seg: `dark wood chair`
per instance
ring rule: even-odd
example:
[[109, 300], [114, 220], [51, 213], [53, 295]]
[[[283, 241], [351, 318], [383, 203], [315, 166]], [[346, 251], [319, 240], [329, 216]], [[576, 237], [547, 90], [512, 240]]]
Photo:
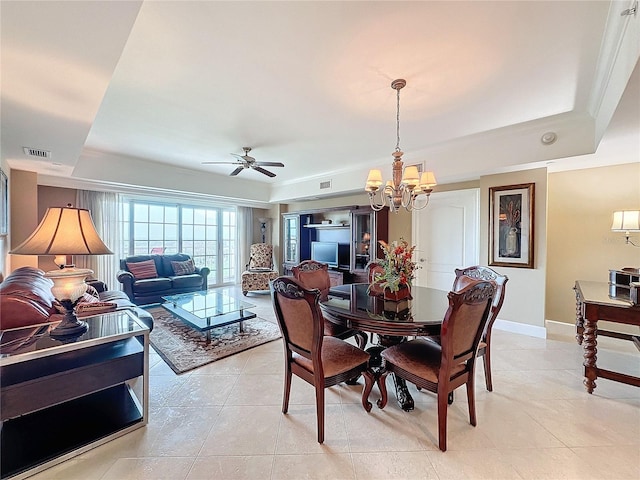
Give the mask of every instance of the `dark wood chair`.
[[470, 422], [474, 427], [476, 423], [474, 382], [476, 357], [479, 344], [488, 319], [496, 287], [491, 281], [472, 281], [458, 292], [448, 292], [449, 307], [445, 315], [441, 330], [441, 345], [423, 338], [419, 338], [398, 344], [383, 351], [382, 356], [385, 361], [385, 370], [379, 383], [382, 389], [378, 406], [383, 409], [387, 402], [385, 378], [391, 372], [421, 388], [437, 394], [439, 449], [446, 452], [448, 396], [458, 387], [466, 384]]
[[[285, 376], [282, 412], [287, 414], [293, 373], [315, 387], [317, 419], [317, 438], [319, 443], [324, 443], [324, 410], [325, 398], [324, 389], [357, 377], [362, 374], [365, 379], [365, 391], [370, 391], [374, 381], [373, 375], [367, 370], [369, 354], [354, 345], [337, 338], [324, 335], [324, 319], [318, 305], [320, 293], [317, 289], [309, 290], [304, 288], [293, 277], [279, 277], [271, 283], [271, 293], [274, 310], [281, 332], [285, 349]], [[365, 409], [370, 410], [371, 406], [363, 396], [362, 402]]]
[[[330, 287], [331, 287], [327, 264], [321, 263], [314, 260], [306, 260], [292, 268], [293, 275], [305, 289], [318, 289], [320, 292], [320, 299], [323, 300], [327, 299]], [[324, 318], [324, 334], [330, 336], [339, 338], [344, 340], [351, 337], [355, 337], [358, 347], [364, 350], [368, 341], [368, 337], [366, 333], [358, 330], [349, 329], [345, 327], [335, 324]]]
[[367, 264], [365, 268], [367, 272], [368, 282], [370, 286], [369, 289], [370, 294], [375, 295], [383, 295], [383, 288], [379, 284], [375, 282], [375, 275], [384, 273], [383, 267], [376, 262], [372, 261]]
[[456, 278], [453, 285], [453, 292], [462, 288], [472, 280], [483, 280], [495, 282], [496, 291], [487, 323], [482, 336], [478, 351], [478, 356], [482, 356], [485, 374], [486, 390], [493, 391], [491, 368], [491, 336], [492, 328], [504, 301], [508, 277], [504, 275], [500, 275], [489, 267], [481, 266], [474, 266], [455, 270]]

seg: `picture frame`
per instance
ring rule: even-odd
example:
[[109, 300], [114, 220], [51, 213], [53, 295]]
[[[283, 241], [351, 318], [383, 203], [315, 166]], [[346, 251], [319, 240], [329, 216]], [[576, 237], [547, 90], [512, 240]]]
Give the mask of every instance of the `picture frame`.
[[8, 206], [9, 202], [8, 189], [8, 178], [4, 171], [0, 169], [0, 235], [8, 235]]
[[489, 239], [489, 266], [499, 266], [525, 268], [534, 268], [534, 182], [514, 185], [491, 187], [489, 189], [490, 204], [489, 217]]

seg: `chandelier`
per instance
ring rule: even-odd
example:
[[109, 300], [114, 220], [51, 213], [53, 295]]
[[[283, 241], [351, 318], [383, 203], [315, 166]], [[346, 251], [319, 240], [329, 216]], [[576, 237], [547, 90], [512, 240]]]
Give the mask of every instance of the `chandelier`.
[[[431, 192], [437, 183], [433, 172], [429, 171], [419, 174], [417, 166], [407, 166], [403, 171], [402, 152], [400, 148], [400, 90], [407, 85], [405, 79], [395, 79], [390, 85], [396, 91], [397, 99], [397, 108], [396, 123], [397, 141], [395, 150], [392, 154], [394, 158], [392, 165], [392, 180], [388, 180], [383, 188], [382, 175], [380, 169], [370, 169], [367, 179], [365, 189], [368, 193], [371, 206], [376, 212], [388, 205], [396, 214], [402, 206], [408, 211], [422, 209], [427, 206]], [[379, 197], [376, 195], [380, 192]]]

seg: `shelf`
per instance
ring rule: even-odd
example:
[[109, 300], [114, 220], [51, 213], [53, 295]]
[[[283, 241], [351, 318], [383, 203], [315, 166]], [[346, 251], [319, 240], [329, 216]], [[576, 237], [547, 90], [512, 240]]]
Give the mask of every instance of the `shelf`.
[[306, 224], [302, 226], [306, 228], [325, 229], [335, 229], [346, 228], [350, 228], [350, 224]]
[[1, 479], [17, 475], [51, 460], [87, 446], [99, 439], [107, 438], [136, 424], [142, 424], [145, 416], [126, 385], [122, 384], [86, 396], [8, 421], [3, 423], [1, 431], [2, 452], [1, 465]]

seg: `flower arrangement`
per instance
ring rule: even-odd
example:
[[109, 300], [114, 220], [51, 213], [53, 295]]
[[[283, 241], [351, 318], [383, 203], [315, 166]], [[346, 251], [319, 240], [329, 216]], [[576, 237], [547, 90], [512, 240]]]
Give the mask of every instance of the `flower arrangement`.
[[383, 241], [378, 241], [384, 252], [385, 258], [376, 262], [383, 268], [383, 272], [374, 274], [374, 282], [379, 283], [381, 288], [396, 292], [403, 286], [411, 287], [411, 283], [414, 277], [414, 273], [418, 266], [412, 259], [415, 246], [409, 246], [408, 242], [401, 238], [400, 241], [394, 241], [390, 244]]

